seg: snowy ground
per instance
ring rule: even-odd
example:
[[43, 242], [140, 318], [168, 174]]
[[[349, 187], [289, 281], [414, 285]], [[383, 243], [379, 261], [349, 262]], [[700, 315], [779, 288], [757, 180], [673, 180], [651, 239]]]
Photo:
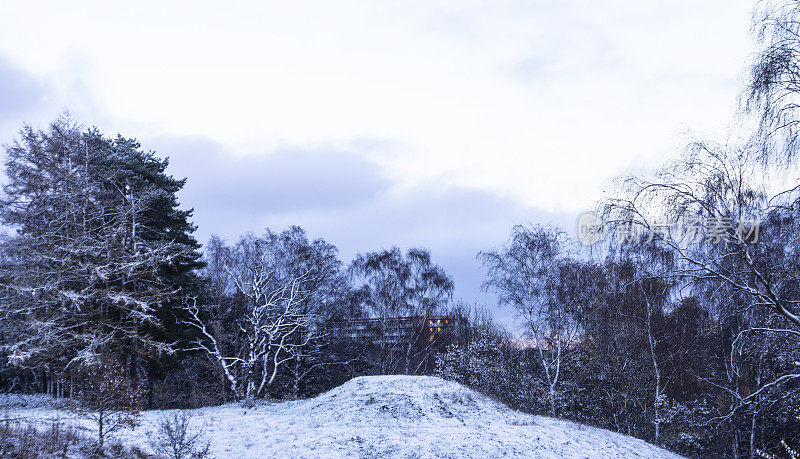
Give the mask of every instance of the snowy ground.
[[[550, 418], [520, 413], [458, 384], [433, 377], [409, 376], [376, 376], [356, 378], [338, 388], [312, 399], [263, 405], [248, 409], [235, 404], [192, 410], [194, 422], [205, 425], [213, 456], [221, 458], [306, 457], [492, 457], [504, 456], [558, 458], [674, 458], [678, 456], [640, 440], [608, 431]], [[12, 403], [6, 410], [31, 420], [61, 419], [72, 420], [69, 413], [55, 409], [44, 400], [24, 398], [24, 402]], [[120, 432], [116, 436], [124, 442], [148, 449], [148, 439], [164, 411], [144, 412], [142, 425], [134, 430]]]

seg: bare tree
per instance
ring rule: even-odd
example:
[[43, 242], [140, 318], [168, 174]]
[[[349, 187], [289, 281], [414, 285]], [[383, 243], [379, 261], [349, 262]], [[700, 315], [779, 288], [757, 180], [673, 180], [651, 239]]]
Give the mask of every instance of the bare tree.
[[142, 405], [144, 392], [140, 387], [132, 385], [128, 379], [124, 370], [119, 363], [108, 360], [99, 360], [83, 366], [80, 372], [79, 388], [77, 392], [77, 403], [73, 405], [74, 410], [97, 425], [98, 432], [97, 436], [99, 451], [103, 449], [105, 439], [111, 434], [123, 428], [133, 428], [137, 426]]
[[233, 318], [235, 322], [234, 336], [225, 336], [215, 332], [210, 315], [215, 307], [199, 305], [196, 298], [189, 298], [184, 306], [188, 318], [184, 323], [198, 331], [200, 336], [189, 350], [202, 350], [217, 363], [227, 379], [231, 391], [239, 398], [250, 399], [263, 396], [267, 387], [273, 383], [283, 365], [305, 350], [315, 337], [311, 315], [303, 312], [302, 305], [304, 275], [289, 278], [262, 240], [254, 237], [246, 237], [236, 246], [231, 255], [223, 263], [223, 268], [239, 301], [239, 309]]
[[[640, 236], [630, 241], [639, 245], [644, 239], [655, 239], [675, 255], [676, 263], [671, 275], [699, 294], [710, 294], [709, 301], [723, 318], [727, 316], [735, 327], [729, 342], [724, 343], [730, 353], [726, 365], [727, 380], [718, 382], [704, 379], [729, 395], [730, 407], [719, 419], [730, 422], [744, 410], [755, 413], [764, 402], [773, 403], [796, 392], [800, 377], [795, 368], [785, 367], [770, 377], [763, 373], [755, 379], [756, 388], [742, 386], [742, 365], [758, 364], [759, 356], [772, 350], [751, 348], [752, 353], [741, 353], [742, 343], [755, 340], [759, 335], [776, 343], [783, 343], [785, 352], [796, 353], [796, 347], [792, 343], [800, 334], [800, 298], [796, 289], [797, 269], [791, 255], [798, 246], [796, 222], [798, 206], [797, 187], [770, 193], [768, 186], [781, 181], [770, 182], [770, 167], [757, 160], [761, 150], [748, 147], [733, 149], [697, 143], [682, 160], [663, 170], [650, 179], [632, 178], [627, 181], [628, 196], [606, 202], [606, 219], [614, 228], [641, 228]], [[734, 440], [739, 432], [733, 429]], [[661, 220], [653, 217], [662, 214]]]
[[800, 105], [800, 2], [796, 0], [766, 0], [758, 2], [753, 15], [754, 29], [761, 46], [751, 67], [749, 83], [743, 95], [744, 106], [747, 111], [758, 116], [760, 124], [758, 132], [758, 140], [762, 150], [761, 159], [780, 162], [794, 160], [799, 146], [800, 120], [798, 116]]
[[433, 364], [432, 357], [438, 343], [431, 339], [429, 318], [446, 307], [451, 300], [454, 287], [452, 280], [440, 267], [433, 264], [430, 252], [423, 249], [410, 249], [404, 256], [398, 248], [358, 255], [351, 265], [350, 273], [355, 282], [366, 310], [379, 322], [382, 331], [389, 336], [381, 346], [381, 370], [385, 375], [401, 371], [407, 374], [416, 374]]
[[192, 415], [186, 411], [181, 411], [170, 414], [164, 414], [159, 421], [158, 428], [154, 435], [150, 440], [150, 444], [156, 454], [160, 457], [165, 457], [171, 459], [200, 459], [210, 456], [210, 442], [205, 438], [206, 432], [203, 426], [192, 426]]
[[[633, 177], [626, 180], [628, 196], [607, 201], [605, 209], [607, 222], [621, 232], [631, 228], [640, 228], [646, 238], [657, 238], [675, 252], [681, 265], [681, 274], [690, 279], [715, 279], [753, 298], [752, 306], [767, 308], [783, 317], [795, 327], [800, 327], [800, 318], [796, 310], [797, 300], [782, 296], [780, 284], [782, 276], [774, 276], [771, 272], [782, 272], [788, 274], [784, 265], [764, 256], [765, 241], [761, 232], [762, 222], [771, 212], [784, 210], [793, 206], [795, 187], [768, 197], [765, 187], [754, 180], [768, 171], [758, 169], [750, 149], [727, 150], [700, 143], [694, 145], [685, 159], [661, 171], [652, 180]], [[666, 225], [677, 229], [677, 233], [664, 232]], [[686, 234], [687, 228], [695, 234]]]
[[[553, 415], [557, 415], [557, 394], [563, 364], [579, 335], [581, 323], [575, 319], [580, 297], [568, 294], [564, 291], [558, 292], [558, 288], [567, 285], [558, 281], [568, 266], [566, 262], [566, 241], [564, 232], [541, 226], [515, 226], [509, 243], [499, 251], [481, 252], [479, 256], [488, 270], [488, 278], [484, 284], [485, 289], [498, 292], [500, 304], [513, 307], [524, 322], [526, 334], [534, 341], [548, 386], [550, 411]], [[576, 281], [571, 292], [579, 291], [586, 285], [579, 272], [574, 272]]]

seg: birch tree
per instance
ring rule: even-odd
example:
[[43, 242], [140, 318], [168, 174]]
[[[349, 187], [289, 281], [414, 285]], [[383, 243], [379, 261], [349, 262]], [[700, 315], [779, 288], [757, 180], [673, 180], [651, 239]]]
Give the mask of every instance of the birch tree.
[[[558, 389], [562, 374], [562, 366], [580, 334], [580, 322], [575, 319], [580, 297], [558, 292], [558, 287], [566, 285], [560, 282], [561, 271], [570, 269], [565, 263], [566, 255], [566, 238], [563, 232], [540, 226], [516, 226], [512, 231], [511, 240], [500, 250], [479, 253], [487, 270], [487, 279], [484, 284], [484, 289], [498, 293], [499, 304], [513, 307], [525, 325], [525, 332], [534, 341], [548, 388], [550, 411], [555, 416], [558, 411]], [[575, 272], [576, 277], [573, 292], [579, 291], [586, 285], [579, 273]]]
[[[402, 372], [409, 374], [418, 374], [433, 363], [431, 357], [438, 343], [434, 340], [427, 339], [429, 330], [428, 318], [442, 311], [451, 302], [454, 285], [452, 280], [443, 269], [433, 263], [430, 252], [424, 249], [412, 248], [404, 254], [396, 247], [389, 250], [360, 254], [352, 262], [349, 271], [366, 309], [373, 318], [378, 320], [384, 333], [403, 335], [401, 339], [388, 339], [380, 346], [381, 360], [380, 364], [383, 374]], [[406, 318], [406, 331], [397, 328], [405, 326], [399, 322], [398, 318]]]
[[[725, 362], [725, 379], [717, 381], [703, 379], [706, 384], [713, 384], [728, 396], [728, 410], [717, 418], [730, 426], [733, 448], [738, 448], [741, 433], [737, 425], [746, 411], [753, 413], [768, 399], [770, 404], [796, 393], [800, 379], [796, 368], [783, 366], [779, 372], [768, 376], [762, 372], [757, 378], [745, 377], [742, 367], [761, 364], [757, 354], [741, 353], [745, 342], [783, 342], [785, 351], [796, 356], [795, 338], [800, 330], [800, 296], [796, 286], [797, 270], [794, 258], [798, 248], [797, 231], [798, 200], [796, 180], [789, 180], [788, 188], [776, 190], [774, 184], [787, 183], [787, 178], [760, 161], [761, 150], [752, 144], [734, 148], [698, 143], [679, 161], [648, 178], [635, 177], [627, 180], [627, 196], [607, 202], [606, 219], [613, 226], [640, 227], [644, 233], [657, 234], [656, 238], [675, 255], [676, 263], [672, 275], [688, 288], [703, 296], [725, 326], [720, 336], [729, 355]], [[652, 217], [660, 213], [677, 233], [656, 231]], [[686, 239], [684, 232], [688, 227], [697, 234]], [[766, 354], [770, 349], [759, 349], [757, 353]]]
[[182, 323], [198, 331], [199, 336], [188, 349], [202, 351], [216, 363], [224, 375], [232, 393], [239, 399], [251, 399], [264, 396], [268, 387], [274, 383], [282, 367], [305, 351], [316, 337], [312, 315], [303, 310], [305, 292], [302, 285], [308, 273], [295, 276], [287, 272], [286, 266], [265, 239], [246, 235], [220, 262], [235, 301], [231, 305], [235, 310], [226, 316], [233, 322], [227, 330], [220, 326], [219, 305], [200, 305], [196, 298], [189, 298], [184, 307], [188, 317]]
[[750, 68], [750, 78], [742, 96], [745, 112], [756, 115], [759, 125], [756, 135], [760, 151], [760, 159], [777, 163], [795, 163], [800, 142], [800, 110], [800, 2], [796, 0], [765, 0], [757, 3], [753, 14], [755, 35], [760, 47], [756, 53]]

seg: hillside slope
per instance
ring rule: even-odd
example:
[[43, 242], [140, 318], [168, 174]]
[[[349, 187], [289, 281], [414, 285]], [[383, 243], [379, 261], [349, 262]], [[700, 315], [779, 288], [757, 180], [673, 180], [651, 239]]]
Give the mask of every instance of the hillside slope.
[[[550, 418], [519, 413], [459, 384], [432, 377], [412, 376], [375, 376], [356, 378], [335, 389], [312, 399], [263, 405], [249, 410], [233, 404], [194, 410], [194, 421], [205, 424], [214, 457], [491, 457], [504, 456], [558, 458], [636, 458], [674, 458], [678, 456], [643, 441], [608, 431]], [[132, 432], [123, 432], [119, 435], [125, 442], [145, 446], [161, 412], [151, 411], [144, 414], [143, 425]], [[36, 417], [46, 413], [37, 408]]]

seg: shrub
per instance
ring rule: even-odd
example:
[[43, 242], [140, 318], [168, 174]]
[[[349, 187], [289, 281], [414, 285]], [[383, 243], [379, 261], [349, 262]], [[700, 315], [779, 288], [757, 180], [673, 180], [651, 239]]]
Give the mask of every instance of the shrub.
[[154, 452], [160, 457], [165, 457], [173, 459], [198, 459], [208, 457], [210, 445], [208, 441], [204, 441], [205, 429], [201, 427], [193, 429], [191, 425], [191, 416], [186, 410], [170, 414], [164, 414], [159, 422], [158, 429], [152, 438], [150, 444]]
[[78, 403], [73, 406], [74, 410], [84, 417], [94, 422], [98, 428], [97, 442], [99, 449], [103, 451], [104, 441], [108, 435], [124, 427], [134, 428], [138, 423], [144, 392], [140, 387], [134, 385], [128, 380], [122, 367], [119, 363], [112, 361], [102, 361], [84, 368], [80, 376], [77, 397]]

